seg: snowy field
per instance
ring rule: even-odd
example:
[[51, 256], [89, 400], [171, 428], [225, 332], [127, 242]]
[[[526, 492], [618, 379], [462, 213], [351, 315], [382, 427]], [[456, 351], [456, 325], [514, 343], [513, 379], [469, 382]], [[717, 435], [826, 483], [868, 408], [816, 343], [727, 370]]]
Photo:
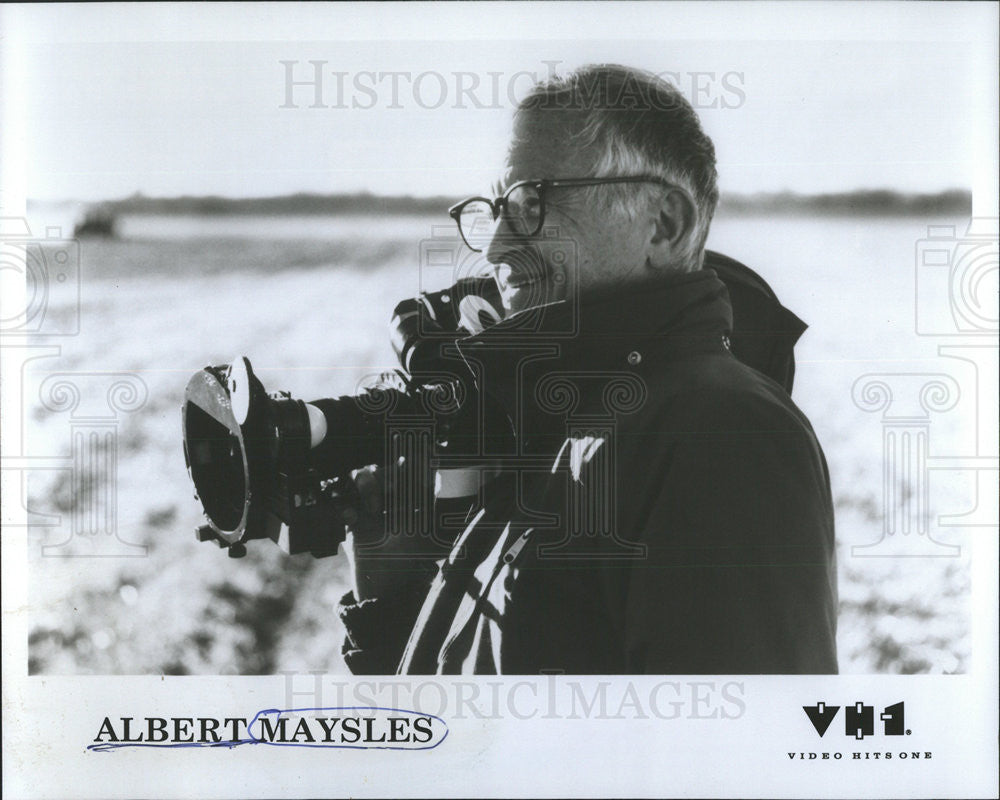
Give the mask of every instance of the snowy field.
[[[307, 399], [351, 392], [363, 376], [394, 365], [385, 330], [392, 307], [419, 286], [419, 242], [448, 219], [405, 217], [390, 219], [125, 218], [120, 240], [80, 242], [79, 335], [39, 340], [61, 347], [58, 355], [29, 362], [25, 372], [26, 452], [58, 462], [33, 472], [28, 487], [29, 507], [41, 523], [29, 530], [30, 672], [34, 674], [258, 674], [286, 670], [346, 671], [339, 653], [342, 632], [333, 610], [348, 580], [343, 558], [287, 557], [269, 542], [255, 543], [241, 561], [193, 538], [200, 515], [183, 464], [179, 410], [186, 381], [200, 367], [247, 353], [267, 386]], [[969, 379], [958, 361], [938, 356], [938, 341], [915, 335], [916, 247], [928, 226], [956, 220], [852, 218], [742, 218], [717, 220], [709, 245], [761, 271], [785, 304], [811, 325], [797, 348], [798, 368], [794, 397], [813, 422], [830, 464], [836, 505], [841, 603], [839, 645], [843, 673], [953, 673], [967, 670], [970, 656], [970, 542], [937, 523], [938, 515], [960, 514], [972, 505], [973, 488], [960, 476], [930, 482], [927, 515], [936, 545], [916, 532], [894, 538], [895, 557], [874, 557], [854, 547], [879, 543], [884, 529], [882, 414], [860, 407], [851, 391], [861, 375], [951, 372], [960, 383]], [[75, 505], [102, 481], [100, 467], [58, 468], [71, 453], [72, 411], [44, 408], [39, 399], [44, 380], [62, 373], [131, 373], [131, 386], [147, 396], [138, 409], [118, 413], [114, 524], [121, 539], [147, 548], [141, 557], [68, 557], [89, 545], [78, 541], [44, 552], [68, 538]], [[931, 456], [967, 453], [975, 432], [965, 393], [953, 408], [929, 415], [928, 446]], [[71, 322], [77, 305], [74, 279], [50, 288], [49, 320]], [[896, 494], [889, 511], [919, 490], [915, 484]]]

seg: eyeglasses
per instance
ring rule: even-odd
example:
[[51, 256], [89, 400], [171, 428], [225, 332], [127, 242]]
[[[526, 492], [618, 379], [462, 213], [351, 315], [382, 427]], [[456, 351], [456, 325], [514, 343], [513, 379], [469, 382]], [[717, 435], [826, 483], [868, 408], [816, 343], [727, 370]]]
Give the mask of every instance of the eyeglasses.
[[501, 195], [492, 200], [482, 197], [470, 197], [451, 207], [448, 214], [456, 221], [463, 240], [468, 247], [476, 252], [482, 252], [482, 248], [474, 245], [475, 241], [483, 241], [488, 238], [494, 222], [504, 213], [512, 231], [518, 236], [531, 237], [537, 235], [542, 229], [545, 216], [545, 197], [549, 189], [594, 186], [621, 183], [655, 183], [670, 187], [674, 186], [662, 178], [649, 176], [550, 179], [521, 181], [512, 185]]

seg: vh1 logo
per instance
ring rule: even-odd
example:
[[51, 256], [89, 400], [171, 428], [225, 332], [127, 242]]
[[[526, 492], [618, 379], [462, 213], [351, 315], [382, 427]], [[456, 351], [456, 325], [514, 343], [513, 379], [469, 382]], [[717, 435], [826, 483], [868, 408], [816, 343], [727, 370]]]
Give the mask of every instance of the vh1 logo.
[[[867, 736], [875, 735], [875, 707], [858, 702], [844, 708], [845, 734], [860, 740]], [[905, 729], [904, 718], [904, 702], [900, 702], [885, 707], [879, 717], [883, 724], [883, 733], [888, 736], [911, 735], [911, 730]], [[803, 709], [817, 732], [822, 738], [842, 707], [828, 705], [822, 702], [812, 706], [803, 706]]]

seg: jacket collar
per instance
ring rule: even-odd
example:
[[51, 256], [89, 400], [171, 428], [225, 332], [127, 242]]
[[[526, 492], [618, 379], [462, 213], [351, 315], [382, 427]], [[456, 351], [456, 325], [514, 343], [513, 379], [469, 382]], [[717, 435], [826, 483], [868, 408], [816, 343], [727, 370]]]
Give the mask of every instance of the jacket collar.
[[518, 452], [525, 452], [527, 440], [539, 439], [532, 446], [544, 449], [550, 444], [546, 431], [559, 437], [562, 426], [553, 427], [552, 419], [531, 411], [539, 380], [557, 371], [571, 380], [608, 379], [617, 373], [641, 372], [656, 364], [697, 354], [726, 353], [733, 318], [726, 287], [711, 269], [669, 277], [648, 286], [604, 294], [600, 299], [578, 305], [559, 303], [523, 312], [457, 343], [459, 352], [477, 381], [481, 396], [505, 411], [507, 422], [495, 431], [487, 423], [496, 422], [486, 413], [481, 434], [498, 448], [515, 445], [507, 438], [512, 430], [520, 442]]
[[649, 283], [605, 291], [598, 297], [584, 299], [580, 302], [565, 301], [521, 312], [478, 334], [458, 341], [459, 350], [467, 357], [478, 351], [500, 349], [524, 353], [536, 347], [559, 344], [560, 367], [576, 365], [627, 368], [644, 359], [647, 351], [674, 355], [722, 348], [725, 337], [732, 329], [732, 311], [726, 287], [713, 270], [705, 269], [693, 272], [665, 276]]

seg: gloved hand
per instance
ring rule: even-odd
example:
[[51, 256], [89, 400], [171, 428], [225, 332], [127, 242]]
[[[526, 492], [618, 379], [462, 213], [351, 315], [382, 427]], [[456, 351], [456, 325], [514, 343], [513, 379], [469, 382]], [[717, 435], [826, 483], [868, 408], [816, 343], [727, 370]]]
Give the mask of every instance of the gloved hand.
[[[386, 484], [384, 471], [374, 465], [352, 471], [350, 478], [343, 478], [340, 493], [343, 505], [340, 515], [344, 522], [347, 533], [343, 546], [354, 580], [354, 593], [357, 601], [379, 597], [398, 590], [416, 581], [427, 582], [436, 569], [435, 560], [446, 556], [450, 548], [447, 543], [435, 541], [427, 530], [411, 535], [387, 530], [386, 513]], [[404, 461], [393, 465], [397, 479], [402, 479], [407, 466]]]

